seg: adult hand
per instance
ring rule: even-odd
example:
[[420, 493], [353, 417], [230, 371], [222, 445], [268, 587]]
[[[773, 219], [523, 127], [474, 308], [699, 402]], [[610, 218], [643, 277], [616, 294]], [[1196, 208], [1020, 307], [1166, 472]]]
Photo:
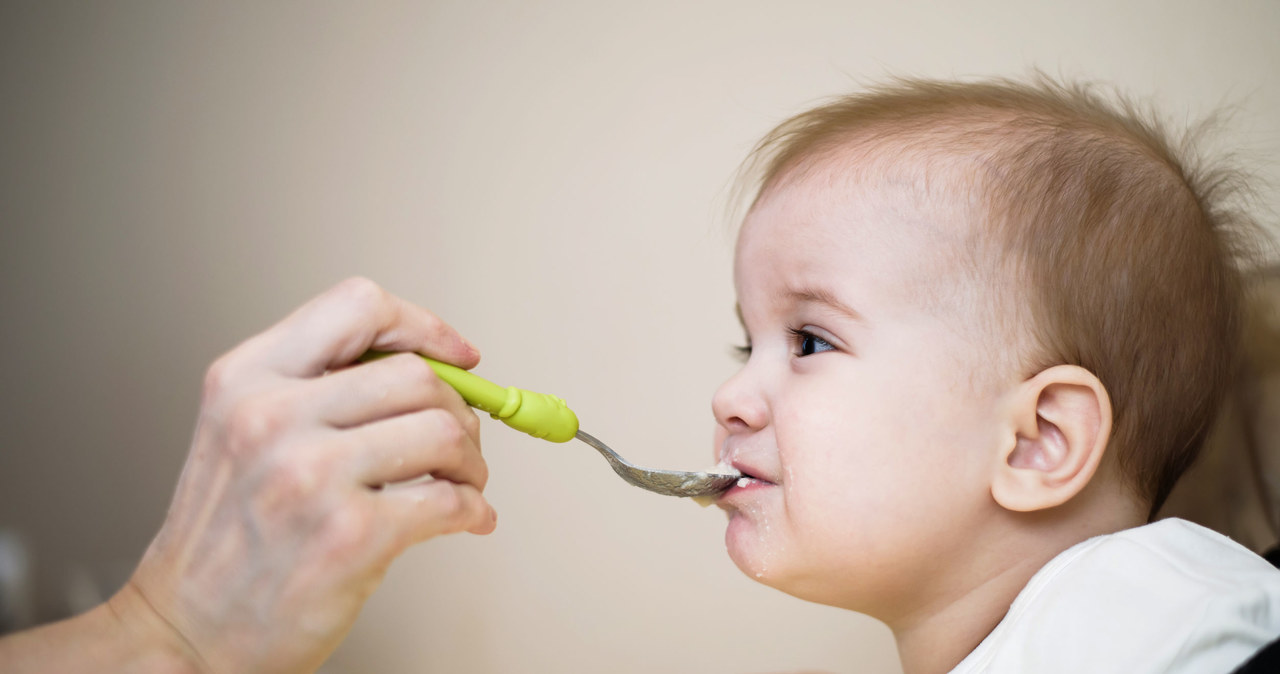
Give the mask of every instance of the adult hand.
[[[164, 637], [201, 670], [221, 673], [314, 671], [340, 642], [393, 559], [411, 544], [449, 532], [491, 533], [497, 514], [481, 495], [488, 473], [480, 452], [477, 415], [419, 358], [408, 353], [350, 367], [365, 350], [418, 352], [468, 369], [478, 363], [479, 352], [433, 314], [394, 297], [367, 280], [353, 278], [304, 305], [285, 320], [226, 354], [209, 368], [193, 444], [166, 521], [127, 586], [107, 604], [130, 629]], [[430, 475], [433, 479], [383, 487]]]

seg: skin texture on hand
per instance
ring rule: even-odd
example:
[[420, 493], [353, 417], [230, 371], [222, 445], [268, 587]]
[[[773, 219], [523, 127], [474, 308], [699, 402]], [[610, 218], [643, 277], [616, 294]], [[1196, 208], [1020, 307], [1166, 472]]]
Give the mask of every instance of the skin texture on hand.
[[[313, 672], [340, 642], [393, 559], [411, 544], [451, 532], [490, 533], [497, 516], [481, 494], [487, 479], [475, 412], [419, 358], [409, 353], [351, 367], [365, 350], [418, 352], [468, 369], [478, 363], [479, 352], [436, 316], [391, 295], [368, 280], [352, 278], [308, 303], [278, 324], [221, 357], [209, 368], [193, 443], [166, 521], [125, 588], [102, 608], [0, 647], [0, 659], [49, 665], [51, 661], [21, 657], [56, 644], [115, 630], [135, 643], [150, 642], [153, 651], [177, 656], [197, 672]], [[93, 668], [110, 668], [100, 658]]]

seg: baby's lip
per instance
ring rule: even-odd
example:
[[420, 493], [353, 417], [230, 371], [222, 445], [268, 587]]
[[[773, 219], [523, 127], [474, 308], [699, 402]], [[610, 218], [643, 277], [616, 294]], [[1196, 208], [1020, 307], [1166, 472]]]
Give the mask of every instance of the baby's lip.
[[767, 490], [779, 485], [749, 462], [735, 459], [729, 463], [742, 475], [737, 482], [716, 498], [716, 505], [731, 514], [739, 509], [742, 505], [742, 499], [750, 498], [747, 494], [756, 493], [760, 490]]
[[741, 473], [743, 478], [753, 480], [760, 483], [773, 484], [778, 483], [774, 479], [748, 462], [736, 458], [730, 462], [732, 466]]

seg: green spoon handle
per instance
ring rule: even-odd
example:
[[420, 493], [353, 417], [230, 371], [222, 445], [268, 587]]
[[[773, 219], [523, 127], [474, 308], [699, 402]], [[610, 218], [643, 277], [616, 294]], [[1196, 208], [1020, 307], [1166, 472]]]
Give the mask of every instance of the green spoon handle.
[[[578, 430], [578, 418], [562, 399], [555, 396], [512, 387], [503, 387], [455, 366], [417, 354], [432, 368], [439, 377], [457, 391], [469, 405], [487, 413], [511, 427], [537, 438], [555, 442], [566, 442], [574, 438]], [[370, 351], [361, 357], [360, 361], [368, 361], [392, 355], [391, 353]]]

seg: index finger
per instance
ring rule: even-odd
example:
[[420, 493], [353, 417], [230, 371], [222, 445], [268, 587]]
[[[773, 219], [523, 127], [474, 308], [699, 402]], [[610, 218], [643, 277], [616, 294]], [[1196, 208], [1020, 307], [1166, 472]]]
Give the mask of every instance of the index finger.
[[308, 302], [271, 328], [243, 344], [239, 349], [245, 356], [281, 374], [297, 377], [314, 377], [334, 368], [354, 362], [357, 357], [371, 349], [382, 351], [413, 351], [466, 368], [474, 367], [479, 362], [479, 352], [449, 325], [433, 314], [386, 291], [368, 279], [356, 277], [342, 282]]

